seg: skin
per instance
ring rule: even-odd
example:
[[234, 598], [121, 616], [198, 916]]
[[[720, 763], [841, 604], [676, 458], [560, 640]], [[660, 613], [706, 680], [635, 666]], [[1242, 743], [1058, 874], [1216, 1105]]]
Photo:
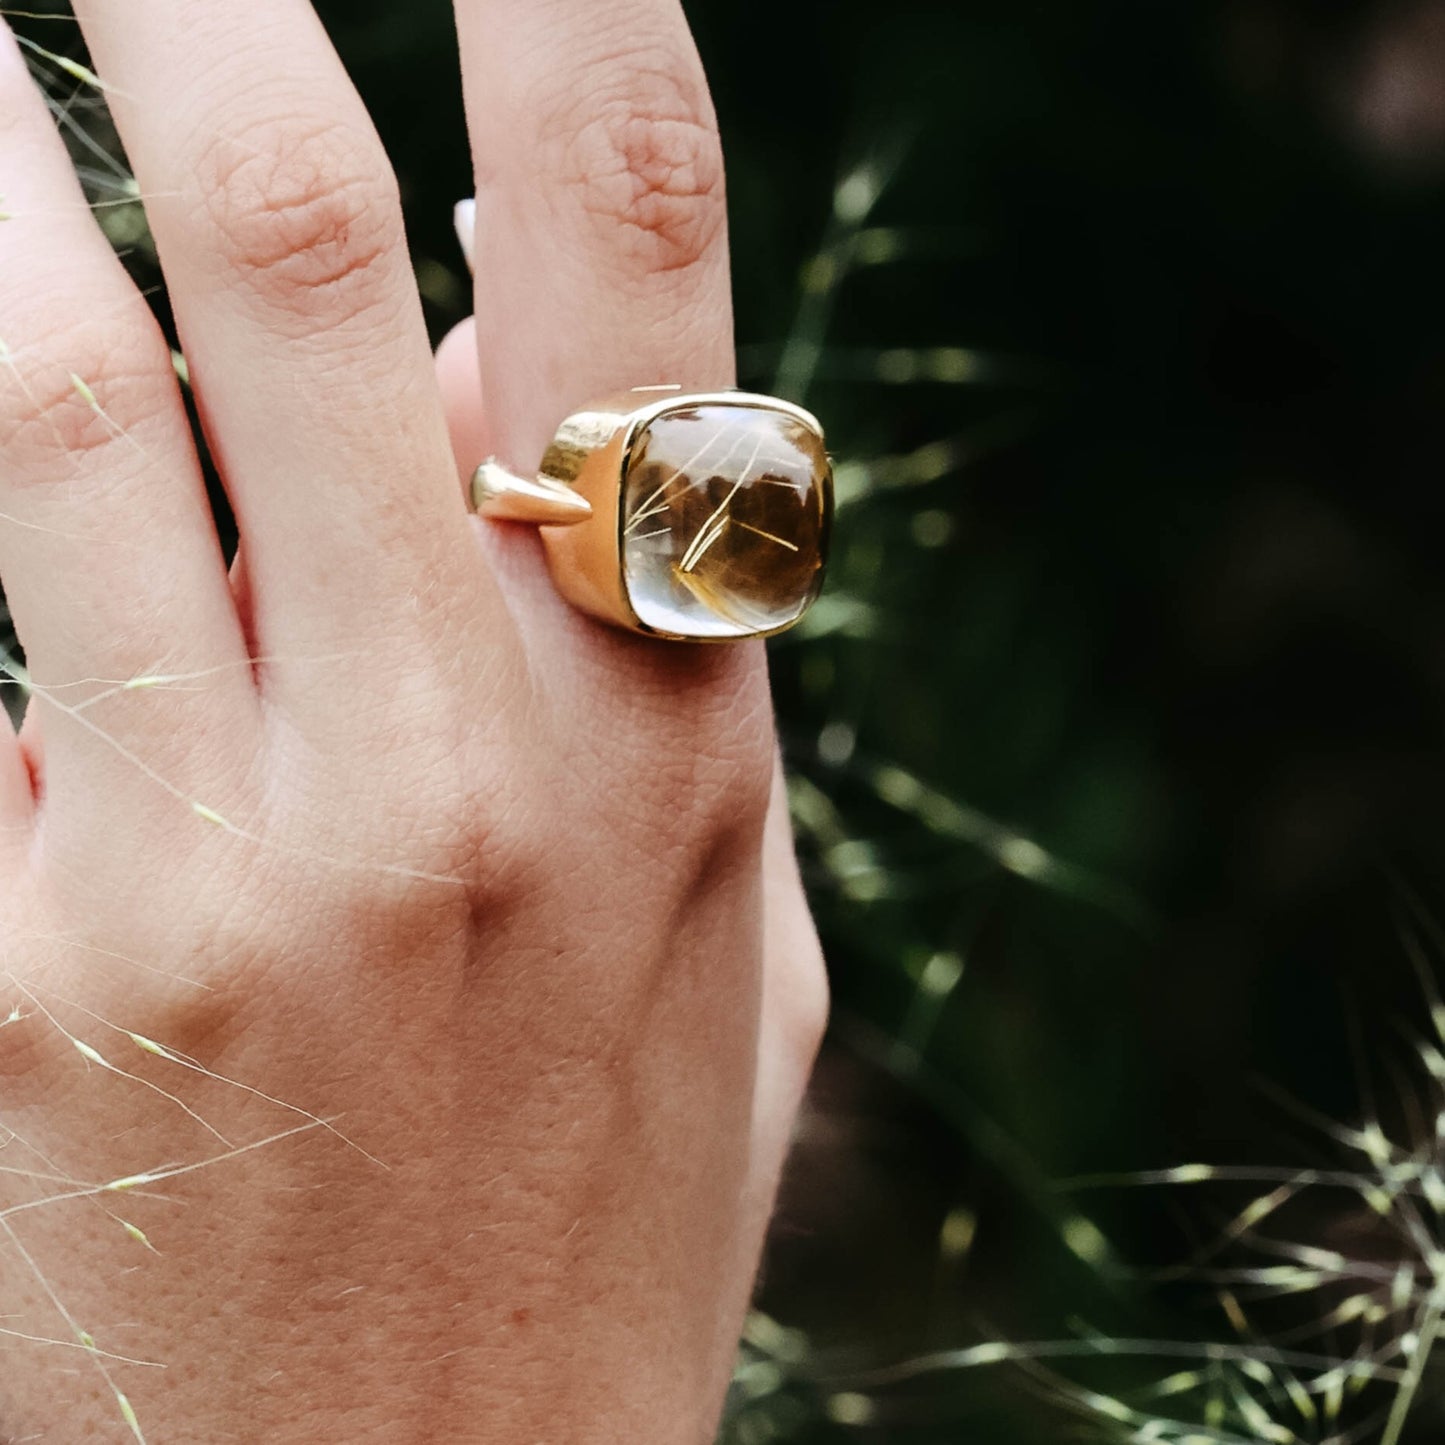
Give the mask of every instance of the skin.
[[[478, 194], [476, 318], [430, 356], [389, 167], [362, 106], [304, 0], [83, 0], [75, 6], [144, 194], [205, 427], [242, 531], [241, 559], [225, 568], [166, 344], [92, 220], [17, 49], [0, 31], [0, 431], [0, 565], [35, 687], [21, 736], [0, 736], [0, 1018], [0, 1326], [53, 1344], [4, 1338], [0, 1439], [177, 1441], [710, 1441], [785, 1151], [827, 1008], [823, 968], [791, 854], [762, 647], [666, 645], [603, 628], [558, 600], [531, 531], [470, 518], [459, 479], [490, 452], [525, 467], [575, 406], [629, 384], [730, 384], [732, 349], [721, 161], [706, 85], [679, 8], [668, 0], [462, 0], [458, 17]], [[101, 1185], [169, 1165], [185, 1170], [120, 1191]]]

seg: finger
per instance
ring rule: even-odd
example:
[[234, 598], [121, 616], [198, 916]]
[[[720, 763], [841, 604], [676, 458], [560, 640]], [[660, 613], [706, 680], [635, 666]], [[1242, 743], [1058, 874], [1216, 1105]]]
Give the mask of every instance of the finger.
[[475, 459], [484, 455], [486, 440], [480, 404], [481, 382], [478, 336], [475, 318], [468, 318], [450, 331], [437, 349], [435, 361], [439, 386], [454, 457], [460, 480], [466, 480], [475, 468]]
[[32, 718], [46, 735], [46, 802], [174, 807], [174, 792], [198, 786], [231, 759], [233, 742], [259, 717], [244, 646], [169, 350], [148, 309], [94, 223], [47, 108], [7, 30], [0, 45], [0, 139], [7, 218], [0, 227], [0, 569], [30, 673]]
[[763, 856], [765, 943], [762, 1013], [759, 1048], [759, 1079], [754, 1101], [754, 1156], [761, 1182], [762, 1207], [768, 1211], [826, 1024], [830, 993], [821, 947], [807, 903], [797, 862], [781, 760], [774, 771], [772, 796], [765, 829]]
[[[474, 249], [481, 452], [471, 464], [494, 452], [519, 470], [535, 465], [562, 418], [587, 402], [632, 386], [680, 383], [694, 389], [728, 385], [734, 374], [723, 173], [719, 141], [702, 68], [677, 0], [600, 5], [591, 0], [457, 0], [459, 34], [477, 185]], [[528, 620], [530, 645], [568, 656], [568, 666], [541, 665], [560, 710], [608, 708], [612, 735], [645, 755], [715, 758], [723, 751], [765, 785], [771, 757], [771, 720], [762, 647], [754, 643], [707, 649], [659, 645], [594, 625], [563, 607]], [[528, 560], [546, 578], [536, 553]]]
[[353, 706], [359, 660], [417, 654], [417, 634], [450, 618], [501, 647], [506, 619], [478, 561], [453, 473], [425, 329], [405, 243], [397, 188], [378, 138], [311, 8], [304, 0], [258, 0], [241, 7], [200, 0], [88, 0], [77, 7], [143, 189], [155, 196], [150, 214], [206, 426], [235, 510], [245, 550], [257, 642], [267, 657], [265, 685], [337, 710]]
[[699, 390], [732, 384], [734, 362], [721, 150], [706, 82], [681, 9], [673, 0], [602, 5], [589, 0], [457, 0], [468, 118], [476, 167], [475, 293], [485, 434], [489, 448], [514, 466], [533, 467], [566, 412], [619, 388], [676, 382]]

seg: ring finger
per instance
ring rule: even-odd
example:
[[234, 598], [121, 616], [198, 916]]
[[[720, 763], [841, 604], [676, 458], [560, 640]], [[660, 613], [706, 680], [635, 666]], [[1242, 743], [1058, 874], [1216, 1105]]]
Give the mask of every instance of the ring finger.
[[[209, 760], [233, 755], [225, 743], [257, 718], [245, 648], [167, 345], [148, 309], [94, 223], [50, 116], [9, 33], [0, 28], [0, 147], [7, 218], [0, 230], [0, 568], [35, 687], [27, 730], [44, 729], [47, 795], [53, 802], [119, 799], [126, 809], [175, 802], [156, 781], [186, 788], [206, 786], [197, 744]], [[73, 816], [94, 833], [93, 813], [59, 807], [46, 831], [50, 838]], [[146, 676], [176, 678], [165, 690], [127, 686]]]

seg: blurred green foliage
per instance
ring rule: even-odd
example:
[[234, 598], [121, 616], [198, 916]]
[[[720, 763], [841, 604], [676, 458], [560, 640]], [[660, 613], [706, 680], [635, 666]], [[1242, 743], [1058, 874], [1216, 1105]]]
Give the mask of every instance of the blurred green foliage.
[[[719, 4], [693, 6], [731, 155], [741, 344], [748, 381], [805, 394], [830, 424], [846, 480], [835, 585], [810, 632], [776, 648], [779, 691], [813, 893], [834, 969], [838, 1014], [763, 1299], [772, 1318], [808, 1332], [804, 1368], [833, 1376], [979, 1340], [1236, 1336], [1207, 1291], [1154, 1291], [1124, 1269], [1188, 1259], [1244, 1197], [1059, 1191], [1050, 1180], [1187, 1161], [1325, 1163], [1334, 1150], [1268, 1087], [1339, 1119], [1369, 1107], [1360, 1078], [1391, 1091], [1406, 1065], [1398, 1020], [1421, 1012], [1394, 909], [1393, 874], [1441, 899], [1441, 418], [1445, 395], [1445, 40], [1437, 9], [1406, 5], [774, 5], [764, 27]], [[831, 1429], [818, 1393], [751, 1438], [1046, 1441], [1083, 1429], [1048, 1376], [970, 1371], [917, 1379], [851, 1403]], [[787, 36], [811, 83], [758, 90], [759, 48]], [[1290, 1227], [1348, 1238], [1359, 1224], [1338, 1198]], [[1094, 1368], [1092, 1383], [1116, 1385], [1169, 1372], [1153, 1360]], [[1361, 1399], [1342, 1427], [1378, 1439], [1375, 1400]], [[800, 327], [816, 364], [788, 364]], [[1420, 1439], [1440, 1424], [1418, 1400]]]
[[[827, 422], [840, 470], [838, 553], [831, 587], [807, 626], [774, 645], [775, 676], [801, 848], [835, 983], [835, 1023], [784, 1199], [726, 1435], [738, 1444], [1186, 1439], [1115, 1417], [1066, 1380], [1113, 1393], [1163, 1379], [1176, 1365], [1119, 1342], [1210, 1339], [1301, 1338], [1301, 1317], [1266, 1288], [1221, 1309], [1217, 1289], [1168, 1265], [1223, 1259], [1257, 1185], [1068, 1188], [1066, 1181], [1192, 1162], [1334, 1168], [1349, 1140], [1319, 1123], [1379, 1116], [1432, 1159], [1436, 1106], [1411, 1071], [1425, 975], [1438, 964], [1429, 924], [1445, 899], [1440, 731], [1445, 704], [1445, 583], [1439, 562], [1445, 363], [1445, 24], [1434, 0], [1206, 0], [1173, 8], [1121, 0], [693, 3], [688, 8], [712, 81], [728, 153], [742, 381], [807, 402]], [[449, 210], [471, 181], [445, 0], [349, 0], [320, 7], [376, 117], [403, 183], [419, 276], [438, 336], [468, 309]], [[1214, 1398], [1253, 1388], [1284, 1423], [1269, 1428], [1236, 1399], [1190, 1438], [1202, 1441], [1381, 1439], [1387, 1408], [1367, 1389], [1310, 1419], [1284, 1385], [1216, 1371]], [[1291, 1236], [1367, 1253], [1388, 1289], [1396, 1261], [1349, 1200], [1292, 1202]], [[997, 1351], [886, 1378], [884, 1366], [999, 1340], [1069, 1342], [1098, 1357], [996, 1366]], [[1413, 1439], [1437, 1439], [1442, 1415], [1426, 1388], [1412, 1402]]]

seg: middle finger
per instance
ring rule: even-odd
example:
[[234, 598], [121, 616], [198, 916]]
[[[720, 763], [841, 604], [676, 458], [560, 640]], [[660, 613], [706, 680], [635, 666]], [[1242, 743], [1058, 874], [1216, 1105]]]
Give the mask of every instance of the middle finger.
[[238, 519], [263, 684], [317, 708], [347, 704], [337, 676], [356, 676], [358, 658], [415, 651], [418, 634], [450, 606], [473, 629], [486, 611], [493, 650], [506, 645], [505, 609], [477, 559], [453, 469], [419, 300], [408, 259], [396, 184], [377, 136], [311, 8], [304, 0], [254, 0], [236, 7], [203, 0], [80, 0], [76, 7], [145, 194], [207, 432]]

